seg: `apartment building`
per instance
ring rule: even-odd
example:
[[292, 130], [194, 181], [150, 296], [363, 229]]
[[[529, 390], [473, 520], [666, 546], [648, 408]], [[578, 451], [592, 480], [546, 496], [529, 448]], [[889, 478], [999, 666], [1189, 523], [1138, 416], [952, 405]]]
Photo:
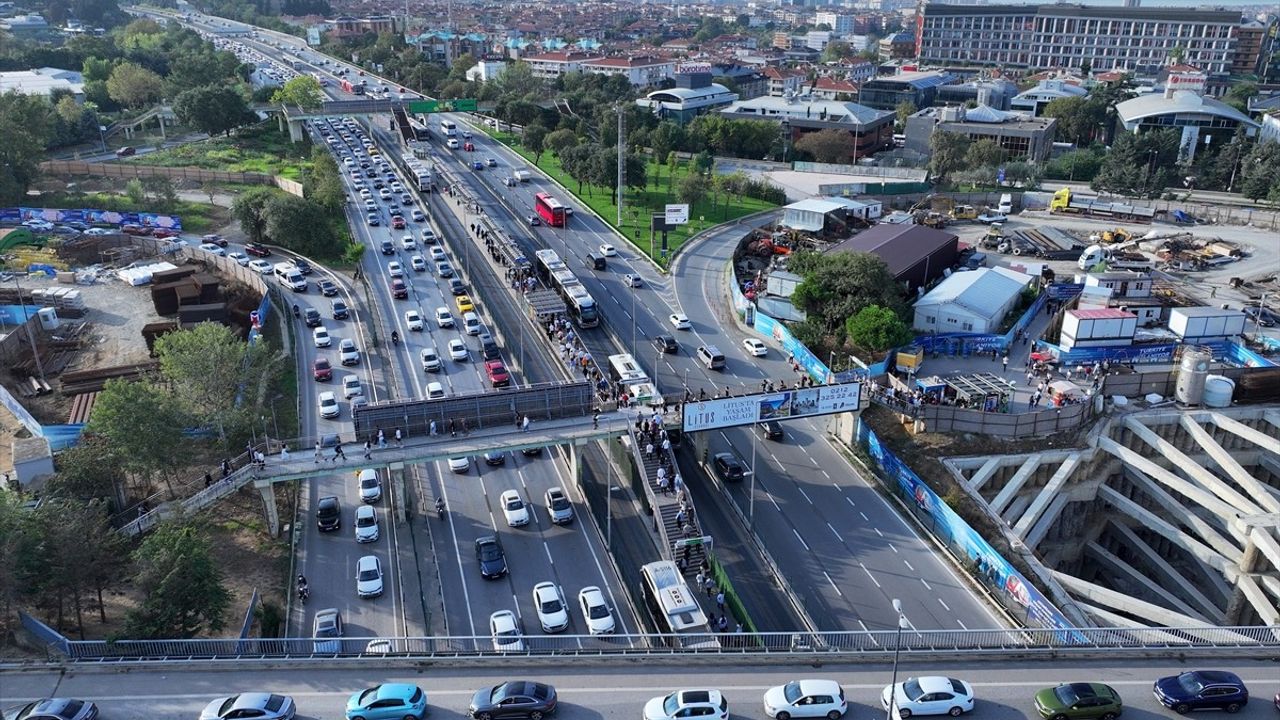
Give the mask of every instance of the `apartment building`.
[[920, 62], [947, 65], [991, 65], [1038, 68], [1067, 67], [1117, 68], [1152, 74], [1165, 64], [1174, 47], [1182, 48], [1185, 63], [1202, 68], [1211, 75], [1230, 73], [1236, 58], [1237, 33], [1242, 24], [1240, 11], [1157, 7], [1108, 7], [1071, 4], [1040, 5], [994, 5], [982, 6], [927, 3], [917, 24], [916, 53]]
[[552, 80], [568, 73], [583, 72], [585, 62], [591, 61], [602, 60], [601, 56], [583, 52], [565, 50], [529, 55], [522, 58], [529, 64], [533, 75], [539, 78]]
[[333, 19], [331, 32], [334, 37], [341, 38], [356, 37], [366, 34], [378, 34], [389, 33], [394, 34], [399, 32], [399, 19], [389, 15], [379, 15], [377, 16], [361, 17], [341, 16]]
[[583, 71], [594, 74], [624, 76], [634, 87], [645, 87], [654, 85], [673, 76], [676, 65], [674, 61], [659, 57], [658, 56], [611, 57], [588, 60], [582, 63]]
[[768, 95], [775, 97], [782, 97], [798, 93], [805, 83], [806, 75], [803, 71], [783, 68], [769, 67], [764, 70], [764, 74], [768, 81]]
[[819, 12], [815, 14], [814, 25], [827, 25], [831, 32], [837, 36], [841, 36], [854, 33], [854, 16], [832, 12]]

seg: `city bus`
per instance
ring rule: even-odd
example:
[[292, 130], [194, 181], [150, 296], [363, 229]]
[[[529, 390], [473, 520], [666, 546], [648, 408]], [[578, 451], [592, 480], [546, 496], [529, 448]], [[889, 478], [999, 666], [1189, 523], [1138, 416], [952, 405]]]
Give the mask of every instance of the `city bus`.
[[565, 223], [565, 206], [553, 197], [546, 193], [536, 193], [535, 198], [535, 211], [544, 223], [553, 227], [563, 227]]
[[570, 318], [581, 328], [592, 328], [599, 325], [600, 317], [598, 308], [593, 298], [581, 284], [565, 286], [561, 293], [565, 301]]
[[661, 406], [662, 398], [653, 382], [647, 375], [632, 355], [623, 353], [609, 356], [608, 361], [610, 378], [620, 392], [625, 392], [635, 404], [643, 406]]
[[538, 274], [539, 278], [548, 288], [552, 288], [552, 272], [566, 268], [564, 263], [556, 252], [550, 249], [535, 250], [535, 268]]
[[707, 617], [698, 604], [696, 597], [690, 589], [675, 563], [671, 561], [655, 561], [641, 566], [641, 588], [645, 603], [659, 633], [677, 636], [668, 639], [673, 644], [681, 647], [708, 648], [718, 647], [718, 643], [711, 633]]
[[446, 119], [441, 119], [440, 126], [442, 136], [446, 138], [451, 138], [457, 136], [457, 126], [453, 121]]

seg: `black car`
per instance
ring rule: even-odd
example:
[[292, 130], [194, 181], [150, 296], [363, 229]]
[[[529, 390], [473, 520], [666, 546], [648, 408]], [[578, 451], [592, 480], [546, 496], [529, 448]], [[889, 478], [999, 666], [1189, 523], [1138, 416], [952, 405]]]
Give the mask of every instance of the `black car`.
[[455, 296], [466, 294], [467, 290], [464, 281], [458, 278], [451, 278], [449, 281], [449, 286], [451, 294]]
[[762, 422], [758, 423], [757, 427], [762, 436], [766, 439], [771, 440], [781, 440], [784, 436], [784, 432], [780, 423], [775, 420], [767, 420]]
[[739, 482], [743, 480], [745, 471], [742, 465], [732, 454], [726, 453], [719, 453], [713, 457], [713, 466], [717, 475], [723, 480], [727, 482]]
[[505, 453], [498, 451], [492, 451], [484, 453], [484, 459], [487, 465], [494, 466], [500, 466], [505, 465], [506, 459]]
[[293, 261], [294, 266], [298, 269], [301, 274], [306, 275], [312, 275], [313, 269], [309, 262], [304, 259], [298, 258]]
[[336, 496], [326, 496], [320, 498], [317, 505], [316, 516], [318, 528], [321, 532], [339, 530], [341, 523], [341, 510], [339, 500]]
[[475, 542], [476, 557], [482, 577], [486, 579], [493, 579], [500, 578], [509, 571], [505, 557], [505, 553], [499, 540], [493, 536], [479, 537]]
[[330, 280], [324, 279], [319, 282], [319, 288], [323, 296], [331, 297], [338, 295], [338, 286]]
[[321, 325], [321, 317], [319, 311], [314, 308], [306, 308], [303, 314], [305, 325], [308, 327], [317, 327]]
[[349, 318], [349, 310], [344, 300], [332, 300], [332, 318], [339, 320], [344, 320]]
[[380, 252], [385, 256], [389, 256], [395, 254], [394, 245], [390, 239], [385, 239], [381, 241]]
[[661, 334], [655, 336], [652, 341], [655, 348], [660, 352], [668, 354], [678, 353], [679, 347], [675, 339], [669, 335]]
[[1220, 709], [1230, 713], [1236, 713], [1248, 703], [1249, 693], [1244, 683], [1234, 672], [1214, 670], [1196, 670], [1158, 679], [1154, 684], [1153, 693], [1162, 704], [1180, 714], [1199, 709]]
[[525, 448], [521, 450], [521, 454], [527, 457], [538, 457], [542, 455], [543, 451], [543, 447], [534, 447], [532, 448]]
[[554, 687], [541, 683], [526, 681], [508, 681], [490, 688], [484, 688], [476, 692], [470, 705], [469, 714], [476, 720], [498, 720], [504, 718], [528, 718], [532, 720], [541, 720], [544, 716], [553, 714], [557, 707], [557, 696]]

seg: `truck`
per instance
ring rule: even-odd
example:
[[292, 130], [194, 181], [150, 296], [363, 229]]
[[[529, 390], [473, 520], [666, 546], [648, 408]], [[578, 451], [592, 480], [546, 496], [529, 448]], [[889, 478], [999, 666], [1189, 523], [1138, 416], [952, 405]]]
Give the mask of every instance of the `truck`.
[[350, 94], [363, 95], [365, 91], [365, 85], [363, 81], [354, 83], [348, 79], [344, 79], [340, 81], [340, 86], [343, 91]]
[[1013, 211], [1013, 204], [1012, 195], [1008, 193], [1000, 195], [999, 203], [996, 209], [999, 214], [1008, 216]]
[[531, 178], [531, 174], [528, 170], [513, 170], [512, 178], [517, 182], [528, 182]]
[[1154, 262], [1149, 258], [1141, 253], [1129, 252], [1124, 251], [1122, 247], [1107, 248], [1097, 244], [1088, 246], [1078, 258], [1078, 267], [1082, 270], [1091, 270], [1100, 265], [1105, 264], [1106, 269], [1111, 271], [1120, 270], [1130, 270], [1144, 272], [1154, 270]]
[[1149, 223], [1153, 221], [1156, 212], [1153, 208], [1139, 207], [1122, 203], [1100, 201], [1094, 198], [1084, 198], [1074, 197], [1071, 189], [1064, 187], [1054, 193], [1050, 206], [1050, 213], [1063, 213]]

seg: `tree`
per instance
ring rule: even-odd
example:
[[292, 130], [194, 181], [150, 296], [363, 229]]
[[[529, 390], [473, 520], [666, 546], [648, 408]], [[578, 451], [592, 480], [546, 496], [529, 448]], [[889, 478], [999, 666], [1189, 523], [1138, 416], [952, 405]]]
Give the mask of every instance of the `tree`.
[[336, 257], [342, 252], [341, 242], [324, 212], [319, 206], [302, 198], [286, 193], [278, 193], [269, 200], [263, 208], [266, 234], [276, 243], [305, 256], [321, 258]]
[[1174, 65], [1181, 64], [1185, 58], [1186, 54], [1186, 49], [1180, 45], [1176, 45], [1166, 53], [1166, 57], [1168, 64]]
[[986, 168], [998, 166], [1006, 159], [1006, 152], [993, 140], [987, 137], [971, 142], [965, 153], [965, 164], [970, 168]]
[[582, 192], [584, 183], [590, 185], [593, 177], [591, 165], [592, 159], [599, 147], [598, 145], [591, 143], [586, 143], [567, 148], [560, 156], [561, 166], [569, 176], [578, 183], [578, 192]]
[[240, 193], [232, 203], [231, 214], [239, 222], [241, 229], [253, 242], [258, 243], [263, 242], [266, 232], [266, 221], [264, 210], [268, 202], [279, 193], [272, 188], [262, 187], [255, 187]]
[[820, 57], [820, 62], [836, 62], [851, 54], [852, 50], [851, 46], [847, 43], [842, 41], [831, 41], [825, 47]]
[[845, 328], [846, 320], [867, 306], [876, 305], [896, 313], [901, 312], [905, 306], [901, 296], [901, 287], [882, 259], [869, 253], [840, 253], [824, 254], [811, 251], [801, 251], [792, 255], [789, 261], [789, 270], [805, 278], [796, 288], [792, 296], [793, 303], [805, 312], [828, 333], [837, 333]]
[[[161, 386], [145, 381], [112, 380], [107, 383], [95, 402], [86, 430], [102, 437], [111, 449], [120, 467], [149, 479], [172, 468], [184, 459], [179, 450], [185, 440], [181, 431], [187, 424], [176, 401]], [[164, 482], [169, 483], [167, 473]]]
[[143, 604], [128, 614], [129, 636], [139, 638], [191, 638], [204, 628], [214, 633], [224, 627], [231, 597], [225, 585], [222, 573], [212, 554], [209, 540], [190, 525], [163, 523], [146, 538], [133, 557], [138, 568], [135, 583], [143, 598]]
[[140, 178], [133, 178], [125, 183], [124, 193], [134, 206], [142, 206], [146, 201], [146, 190]]
[[1259, 90], [1256, 82], [1246, 80], [1232, 83], [1223, 98], [1223, 101], [1234, 107], [1241, 112], [1248, 113], [1248, 100], [1258, 94]]
[[31, 185], [39, 175], [39, 165], [44, 147], [49, 139], [49, 130], [51, 109], [41, 97], [10, 92], [0, 96], [0, 156], [0, 201], [11, 207], [21, 203]]
[[56, 454], [56, 474], [46, 482], [46, 492], [51, 496], [84, 501], [99, 499], [113, 500], [117, 507], [123, 507], [127, 501], [124, 485], [126, 477], [118, 459], [105, 439], [95, 434], [85, 433], [78, 444]]
[[1050, 161], [1045, 168], [1044, 176], [1072, 181], [1077, 180], [1088, 181], [1093, 179], [1100, 170], [1105, 154], [1099, 149], [1090, 148], [1070, 151], [1065, 153]]
[[811, 155], [817, 162], [828, 163], [848, 163], [854, 150], [854, 144], [853, 139], [849, 132], [833, 128], [829, 128], [815, 132], [807, 133], [794, 143], [795, 150]]
[[663, 162], [669, 153], [679, 148], [682, 144], [684, 132], [680, 125], [670, 121], [663, 121], [650, 132], [650, 144], [656, 161]]
[[681, 202], [688, 204], [692, 207], [704, 199], [709, 193], [709, 184], [706, 178], [700, 174], [692, 173], [681, 179], [678, 186], [677, 195]]
[[904, 100], [895, 106], [895, 113], [896, 117], [895, 124], [895, 132], [902, 133], [904, 129], [908, 117], [916, 113], [918, 109], [914, 103], [908, 100]]
[[1267, 199], [1273, 202], [1280, 202], [1280, 143], [1270, 142], [1257, 143], [1254, 149], [1242, 162], [1242, 178], [1239, 191], [1246, 197], [1253, 200]]
[[176, 205], [178, 199], [176, 186], [171, 178], [163, 176], [142, 177], [142, 184], [144, 188], [151, 196], [153, 205], [164, 211], [171, 211]]
[[538, 123], [525, 127], [523, 136], [521, 142], [528, 150], [534, 154], [535, 167], [540, 161], [540, 157], [546, 149], [545, 140], [548, 133], [547, 129]]
[[311, 167], [304, 173], [303, 182], [304, 197], [335, 216], [340, 216], [345, 200], [345, 188], [333, 155], [325, 147], [313, 147], [311, 155]]
[[965, 167], [965, 158], [970, 142], [968, 137], [959, 133], [947, 132], [934, 132], [930, 137], [929, 142], [931, 154], [929, 165], [929, 170], [935, 181], [940, 182], [944, 180], [948, 174]]
[[308, 75], [300, 75], [289, 80], [273, 94], [271, 101], [274, 104], [281, 104], [300, 107], [304, 109], [312, 109], [320, 107], [325, 97], [319, 83], [315, 78]]
[[1148, 131], [1137, 137], [1129, 132], [1118, 136], [1104, 162], [1100, 171], [1090, 184], [1094, 190], [1121, 195], [1151, 198], [1157, 197], [1169, 186], [1178, 182], [1179, 135], [1175, 130]]
[[40, 559], [47, 569], [39, 589], [45, 608], [56, 612], [58, 626], [64, 626], [64, 611], [73, 611], [75, 624], [81, 639], [85, 639], [83, 617], [89, 595], [95, 595], [101, 621], [106, 622], [102, 593], [109, 584], [118, 580], [118, 574], [126, 548], [125, 539], [110, 523], [105, 504], [99, 501], [86, 502], [67, 498], [52, 498], [34, 511], [40, 539]]
[[846, 320], [845, 331], [849, 340], [858, 347], [878, 352], [908, 344], [914, 338], [911, 330], [898, 314], [887, 308], [877, 305], [868, 305]]
[[1101, 125], [1105, 120], [1104, 108], [1100, 107], [1099, 103], [1086, 97], [1061, 97], [1050, 101], [1044, 108], [1043, 115], [1056, 119], [1055, 130], [1058, 137], [1065, 141], [1082, 147], [1088, 145], [1096, 137]]
[[543, 143], [545, 149], [550, 151], [558, 157], [562, 154], [564, 150], [578, 144], [578, 137], [572, 130], [566, 129], [559, 129], [546, 134]]
[[112, 99], [130, 108], [140, 108], [150, 104], [160, 97], [164, 84], [162, 77], [151, 70], [130, 62], [123, 62], [115, 67], [106, 83], [108, 93]]
[[228, 136], [231, 130], [243, 124], [252, 118], [245, 98], [236, 88], [223, 85], [206, 85], [199, 87], [195, 87], [178, 94], [173, 103], [173, 109], [180, 121], [211, 135], [223, 134]]

